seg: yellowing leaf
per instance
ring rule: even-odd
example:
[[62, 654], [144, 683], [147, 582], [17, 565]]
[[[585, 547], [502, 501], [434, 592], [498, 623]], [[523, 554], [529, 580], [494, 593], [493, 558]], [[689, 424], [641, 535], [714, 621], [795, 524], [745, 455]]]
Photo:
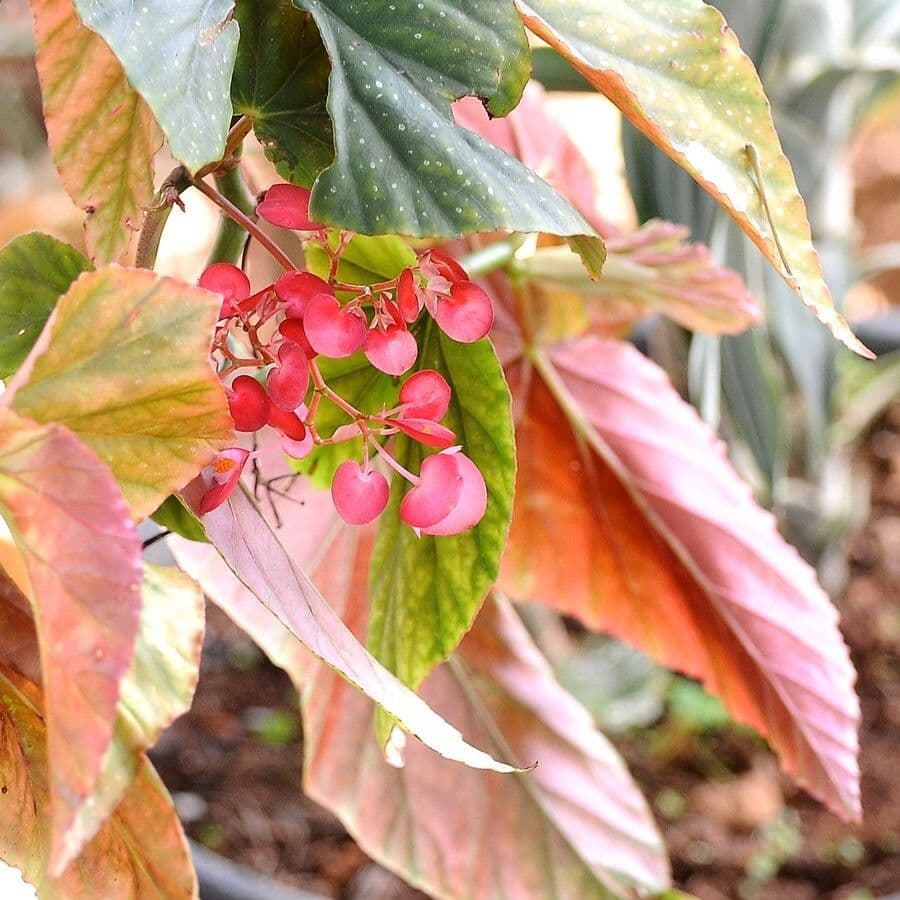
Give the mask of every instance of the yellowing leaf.
[[70, 0], [31, 0], [36, 32], [36, 61], [43, 98], [44, 116], [51, 152], [70, 196], [87, 213], [85, 236], [88, 253], [95, 263], [126, 260], [143, 211], [153, 196], [153, 157], [162, 144], [162, 135], [148, 106], [129, 85], [121, 65], [102, 38], [81, 23]]
[[152, 513], [167, 496], [184, 485], [234, 437], [224, 392], [207, 358], [220, 299], [209, 292], [145, 270], [112, 266], [80, 277], [62, 298], [38, 343], [10, 388], [15, 391], [13, 407], [39, 422], [60, 422], [70, 428], [112, 468], [136, 519]]
[[109, 820], [87, 846], [79, 859], [56, 876], [49, 873], [50, 796], [52, 790], [46, 748], [48, 736], [38, 687], [0, 665], [0, 781], [5, 789], [0, 797], [0, 853], [6, 862], [21, 869], [25, 880], [35, 886], [42, 900], [140, 900], [151, 897], [184, 900], [197, 897], [197, 885], [186, 841], [171, 800], [149, 762], [142, 755], [135, 780]]
[[719, 12], [699, 0], [537, 0], [515, 0], [526, 26], [566, 57], [592, 85], [612, 100], [639, 129], [691, 175], [721, 203], [801, 298], [844, 345], [863, 355], [872, 355], [852, 333], [845, 319], [836, 311], [811, 239], [804, 203], [797, 189], [790, 164], [782, 151], [759, 76]]
[[[102, 760], [101, 770], [89, 802], [80, 805], [66, 838], [68, 856], [73, 857], [94, 837], [136, 778], [145, 762], [143, 752], [154, 744], [166, 726], [189, 708], [197, 682], [204, 629], [204, 597], [198, 585], [175, 568], [145, 564], [139, 629], [132, 663], [121, 682], [114, 737]], [[28, 604], [20, 588], [27, 590], [28, 581], [22, 558], [13, 547], [0, 541], [0, 556], [13, 577], [0, 570], [0, 662], [39, 686], [43, 681], [38, 659], [38, 638]]]
[[57, 425], [38, 426], [5, 409], [0, 410], [0, 509], [24, 558], [31, 603], [39, 637], [48, 726], [48, 753], [51, 763], [49, 788], [51, 807], [47, 814], [52, 823], [52, 859], [56, 869], [68, 862], [81, 846], [76, 822], [97, 786], [103, 757], [112, 739], [121, 681], [132, 660], [140, 606], [140, 542], [112, 473], [72, 433]]

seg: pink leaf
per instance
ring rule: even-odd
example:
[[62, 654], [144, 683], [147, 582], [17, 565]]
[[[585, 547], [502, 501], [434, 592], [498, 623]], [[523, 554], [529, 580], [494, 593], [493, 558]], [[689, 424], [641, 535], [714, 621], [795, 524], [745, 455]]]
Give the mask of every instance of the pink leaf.
[[520, 413], [518, 490], [509, 548], [502, 570], [501, 587], [516, 598], [540, 600], [643, 648], [661, 663], [703, 680], [735, 717], [767, 736], [786, 770], [814, 795], [848, 819], [859, 818], [858, 701], [853, 691], [854, 672], [837, 626], [837, 612], [815, 580], [814, 572], [780, 536], [771, 515], [759, 508], [728, 462], [723, 445], [673, 389], [662, 371], [627, 343], [587, 337], [538, 354], [538, 368], [526, 383], [524, 361], [510, 366]]
[[[470, 766], [511, 773], [514, 769], [466, 743], [458, 732], [437, 715], [411, 691], [376, 661], [345, 626], [329, 604], [291, 557], [259, 510], [242, 490], [236, 490], [226, 504], [202, 517], [208, 537], [232, 571], [255, 597], [272, 615], [316, 656], [335, 668], [341, 675], [378, 703], [403, 727], [439, 754]], [[215, 587], [209, 585], [203, 569], [194, 566], [188, 556], [182, 555], [181, 560], [186, 570], [214, 595]], [[194, 506], [202, 486], [195, 481], [186, 493]], [[311, 533], [314, 520], [310, 515], [302, 528], [305, 535]], [[325, 520], [334, 522], [333, 515]]]
[[[667, 884], [669, 866], [647, 806], [613, 749], [593, 728], [587, 713], [560, 687], [510, 607], [489, 601], [455, 659], [435, 670], [423, 686], [423, 697], [474, 741], [523, 763], [537, 761], [535, 769], [515, 776], [502, 776], [454, 765], [416, 744], [408, 747], [403, 771], [386, 765], [373, 734], [374, 704], [302, 649], [291, 633], [240, 585], [210, 547], [178, 539], [173, 545], [179, 561], [201, 581], [212, 599], [249, 632], [275, 663], [285, 668], [302, 692], [306, 741], [306, 790], [338, 814], [369, 854], [436, 897], [494, 898], [500, 890], [511, 900], [549, 900], [563, 895], [583, 898], [608, 897], [608, 886], [622, 886], [619, 877], [657, 888]], [[364, 635], [370, 532], [342, 525], [329, 510], [328, 495], [297, 484], [290, 493], [304, 504], [279, 503], [283, 537], [292, 556], [314, 574], [316, 583], [355, 634]]]
[[100, 774], [103, 757], [111, 742], [121, 681], [132, 659], [140, 609], [141, 545], [121, 492], [108, 468], [68, 430], [59, 425], [39, 426], [5, 409], [0, 410], [0, 506], [24, 559], [31, 588], [30, 598], [38, 628], [47, 716], [52, 833], [52, 869], [58, 874], [79, 850], [82, 837], [74, 827], [81, 808], [90, 798]]

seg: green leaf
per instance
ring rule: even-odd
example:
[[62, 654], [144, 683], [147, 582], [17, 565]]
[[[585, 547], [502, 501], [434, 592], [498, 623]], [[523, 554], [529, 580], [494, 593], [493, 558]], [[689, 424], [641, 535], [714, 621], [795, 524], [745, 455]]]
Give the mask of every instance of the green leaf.
[[80, 274], [91, 269], [90, 263], [72, 247], [48, 235], [37, 233], [30, 233], [16, 238], [0, 251], [0, 378], [6, 378], [18, 369], [30, 351], [60, 297]]
[[146, 100], [167, 137], [172, 154], [193, 169], [222, 157], [232, 112], [229, 89], [238, 43], [238, 24], [231, 20], [234, 0], [144, 0], [140, 4], [128, 0], [75, 0], [75, 6], [83, 22], [100, 34], [121, 62], [130, 83]]
[[[338, 279], [351, 284], [372, 284], [395, 278], [406, 268], [415, 266], [417, 262], [416, 254], [406, 241], [394, 235], [366, 236], [356, 234], [349, 242], [342, 254], [337, 273]], [[305, 248], [307, 267], [320, 277], [327, 278], [329, 270], [329, 258], [317, 243], [308, 243]], [[336, 232], [330, 232], [328, 238], [330, 246], [335, 249], [338, 245], [339, 237]]]
[[602, 239], [584, 234], [568, 238], [569, 247], [578, 254], [589, 276], [595, 281], [600, 279], [607, 256], [606, 246]]
[[36, 39], [36, 63], [42, 91], [44, 117], [50, 149], [69, 195], [86, 212], [85, 237], [88, 253], [95, 262], [124, 261], [129, 254], [144, 209], [149, 206], [153, 195], [153, 157], [162, 144], [162, 135], [148, 106], [130, 85], [119, 61], [98, 33], [82, 25], [70, 0], [32, 0]]
[[43, 423], [60, 422], [71, 429], [106, 462], [113, 471], [136, 518], [148, 516], [169, 494], [180, 488], [214, 457], [216, 450], [233, 442], [233, 431], [224, 391], [207, 358], [221, 298], [209, 292], [145, 270], [110, 267], [82, 275], [59, 301], [53, 317], [10, 389], [14, 391], [13, 407], [22, 414]]
[[255, 134], [262, 144], [267, 157], [285, 180], [307, 187], [311, 186], [319, 172], [332, 162], [334, 155], [331, 123], [326, 109], [327, 87], [330, 66], [327, 55], [310, 16], [296, 9], [290, 0], [257, 0], [237, 4], [236, 17], [240, 27], [240, 39], [231, 90], [235, 113], [253, 118]]
[[[488, 490], [488, 506], [483, 520], [470, 531], [451, 537], [418, 536], [398, 518], [404, 483], [395, 475], [390, 503], [381, 520], [371, 562], [369, 583], [371, 611], [368, 645], [374, 656], [406, 683], [415, 688], [435, 665], [448, 658], [472, 623], [484, 597], [496, 578], [509, 527], [516, 466], [509, 390], [495, 352], [487, 339], [471, 344], [456, 344], [429, 322], [422, 341], [418, 369], [436, 369], [446, 378], [452, 389], [451, 407], [442, 422], [454, 431], [464, 451], [482, 471]], [[392, 451], [402, 465], [417, 473], [426, 454], [423, 446], [405, 437], [397, 437]]]
[[633, 124], [708, 190], [737, 222], [787, 282], [840, 341], [865, 356], [868, 350], [856, 339], [843, 317], [836, 311], [812, 243], [804, 205], [772, 121], [769, 105], [755, 68], [718, 11], [699, 0], [674, 0], [668, 4], [645, 0], [515, 0], [527, 27], [566, 57], [591, 84], [615, 103]]
[[151, 516], [154, 521], [163, 528], [191, 540], [202, 542], [208, 542], [204, 529], [199, 520], [187, 507], [177, 494], [168, 496]]
[[336, 156], [334, 163], [319, 175], [313, 189], [310, 211], [316, 220], [368, 234], [396, 233], [423, 236], [456, 236], [466, 233], [507, 229], [524, 232], [541, 231], [565, 235], [595, 233], [580, 215], [539, 177], [480, 137], [454, 124], [450, 103], [467, 94], [483, 98], [491, 115], [505, 115], [516, 105], [529, 75], [529, 52], [523, 31], [509, 0], [424, 0], [416, 4], [379, 4], [375, 15], [371, 4], [326, 0], [293, 0], [313, 14], [332, 63], [328, 103], [334, 131]]

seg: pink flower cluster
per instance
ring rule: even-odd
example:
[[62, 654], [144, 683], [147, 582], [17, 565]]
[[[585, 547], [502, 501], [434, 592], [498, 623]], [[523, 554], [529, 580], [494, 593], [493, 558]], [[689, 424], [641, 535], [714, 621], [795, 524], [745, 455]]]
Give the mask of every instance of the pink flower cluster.
[[[328, 386], [318, 366], [317, 357], [345, 358], [361, 350], [374, 368], [395, 377], [412, 370], [420, 352], [413, 327], [425, 310], [451, 339], [463, 342], [479, 341], [491, 330], [494, 312], [489, 297], [451, 256], [437, 249], [426, 250], [396, 278], [374, 285], [351, 285], [337, 280], [340, 258], [353, 234], [341, 232], [338, 248], [330, 246], [323, 227], [309, 219], [309, 192], [285, 183], [271, 188], [256, 211], [270, 223], [315, 235], [332, 262], [328, 279], [303, 270], [287, 271], [272, 284], [254, 294], [245, 272], [230, 263], [217, 263], [205, 269], [198, 283], [223, 298], [212, 354], [224, 384], [236, 430], [252, 434], [269, 425], [280, 433], [285, 451], [296, 458], [308, 456], [316, 446], [363, 437], [364, 459], [343, 461], [334, 474], [331, 493], [338, 513], [351, 524], [365, 524], [381, 514], [389, 501], [389, 484], [384, 474], [372, 464], [378, 458], [412, 484], [400, 503], [400, 517], [420, 534], [453, 535], [474, 526], [485, 513], [487, 496], [484, 480], [476, 465], [455, 445], [455, 434], [440, 422], [450, 406], [451, 388], [438, 372], [424, 369], [409, 376], [401, 386], [397, 407], [371, 412], [357, 410]], [[224, 503], [236, 486], [251, 452], [233, 447], [221, 453], [207, 472], [209, 487], [200, 504], [201, 515]], [[425, 458], [418, 475], [403, 468], [385, 445], [388, 438], [401, 433], [439, 452]], [[316, 414], [323, 396], [343, 410], [352, 421], [327, 439], [318, 436]]]

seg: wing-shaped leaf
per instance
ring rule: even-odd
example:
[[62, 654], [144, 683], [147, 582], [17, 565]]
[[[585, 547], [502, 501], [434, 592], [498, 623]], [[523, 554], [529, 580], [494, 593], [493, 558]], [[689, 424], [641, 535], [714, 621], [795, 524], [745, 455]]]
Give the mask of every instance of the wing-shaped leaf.
[[185, 838], [167, 792], [148, 761], [142, 756], [135, 780], [109, 820], [89, 844], [78, 859], [62, 872], [52, 876], [48, 855], [51, 828], [49, 815], [52, 781], [46, 747], [49, 736], [45, 725], [40, 691], [36, 686], [0, 665], [0, 780], [5, 787], [0, 802], [0, 851], [4, 860], [22, 870], [24, 879], [35, 886], [42, 900], [130, 900], [141, 897], [164, 897], [173, 900], [188, 900], [197, 896], [197, 884]]
[[663, 6], [654, 0], [616, 0], [599, 4], [593, 0], [515, 0], [527, 26], [567, 58], [596, 88], [610, 98], [640, 130], [711, 192], [778, 270], [790, 286], [845, 345], [866, 356], [868, 352], [835, 309], [812, 243], [804, 204], [774, 128], [767, 99], [755, 69], [718, 11], [699, 0], [676, 0]]
[[215, 450], [229, 444], [234, 434], [224, 393], [209, 361], [209, 350], [220, 298], [210, 292], [140, 269], [112, 267], [83, 275], [60, 300], [57, 309], [28, 361], [10, 387], [15, 393], [13, 407], [39, 422], [59, 422], [70, 428], [110, 466], [120, 483], [136, 519], [150, 514], [168, 495], [191, 479], [213, 457]]
[[[484, 476], [488, 494], [488, 506], [484, 518], [471, 530], [450, 537], [417, 536], [398, 516], [405, 483], [398, 475], [393, 478], [391, 501], [381, 518], [371, 566], [369, 590], [371, 605], [368, 645], [373, 654], [403, 681], [416, 688], [431, 669], [450, 655], [471, 625], [483, 599], [496, 578], [509, 527], [515, 476], [515, 455], [509, 392], [498, 358], [487, 340], [462, 345], [446, 337], [436, 326], [429, 324], [421, 343], [417, 368], [440, 371], [452, 388], [451, 405], [442, 423], [449, 427]], [[391, 450], [397, 460], [411, 471], [418, 472], [425, 454], [422, 444], [398, 435]]]
[[662, 663], [703, 680], [737, 719], [766, 734], [788, 772], [821, 801], [848, 818], [859, 817], [858, 702], [853, 692], [854, 671], [837, 627], [837, 615], [811, 569], [778, 534], [773, 517], [758, 507], [727, 461], [723, 445], [673, 389], [662, 371], [628, 344], [587, 337], [537, 354], [538, 368], [526, 382], [522, 362], [511, 369], [523, 415], [518, 434], [519, 480], [509, 553], [504, 563], [500, 586], [515, 597], [541, 600], [640, 647]]
[[336, 0], [294, 0], [313, 15], [332, 63], [328, 101], [335, 141], [336, 161], [319, 175], [313, 189], [310, 208], [315, 220], [365, 233], [455, 236], [472, 232], [508, 229], [525, 232], [541, 231], [566, 235], [594, 233], [581, 216], [540, 178], [478, 136], [454, 124], [450, 103], [465, 94], [483, 98], [492, 115], [504, 115], [516, 105], [527, 79], [529, 55], [525, 36], [511, 2], [490, 0], [425, 0], [421, 3], [380, 5], [376, 15], [370, 5]]
[[5, 409], [0, 412], [0, 508], [24, 558], [40, 644], [48, 726], [53, 867], [58, 872], [80, 848], [77, 818], [98, 784], [102, 759], [111, 742], [121, 681], [132, 660], [140, 608], [140, 542], [112, 473], [72, 434], [58, 425], [38, 426]]
[[[264, 607], [287, 629], [312, 652], [376, 702], [405, 729], [438, 753], [469, 766], [511, 773], [512, 768], [464, 742], [458, 731], [450, 726], [375, 660], [344, 625], [331, 607], [288, 553], [258, 509], [244, 492], [239, 489], [231, 495], [227, 504], [202, 517], [208, 537], [232, 571]], [[185, 569], [208, 588], [203, 572], [187, 564]], [[193, 501], [200, 490], [191, 490], [188, 498]], [[313, 521], [311, 517], [304, 527], [309, 528]]]
[[[609, 745], [593, 728], [585, 712], [556, 682], [510, 607], [488, 602], [452, 663], [439, 666], [425, 682], [422, 692], [468, 735], [522, 761], [539, 761], [536, 769], [510, 777], [460, 768], [418, 746], [408, 747], [406, 768], [399, 772], [384, 763], [372, 730], [374, 705], [305, 653], [286, 629], [250, 596], [209, 548], [179, 540], [173, 543], [179, 561], [199, 577], [211, 598], [250, 633], [275, 663], [287, 669], [302, 695], [306, 742], [306, 790], [337, 813], [371, 855], [435, 897], [510, 898], [606, 897], [620, 879], [660, 888], [668, 879], [667, 865], [660, 840], [641, 796]], [[366, 631], [365, 586], [370, 535], [337, 522], [329, 496], [298, 484], [292, 490], [295, 502], [279, 502], [284, 538], [292, 555], [309, 570], [349, 627], [360, 635]]]
[[136, 3], [126, 0], [73, 0], [83, 22], [101, 36], [119, 59], [130, 83], [148, 104], [166, 135], [173, 155], [191, 168], [197, 168], [222, 156], [232, 113], [229, 89], [238, 43], [238, 24], [232, 20], [234, 0], [146, 0]]
[[72, 247], [48, 235], [37, 233], [30, 233], [16, 238], [0, 250], [0, 378], [6, 378], [18, 369], [30, 351], [60, 297], [81, 273], [91, 268], [90, 263]]
[[239, 3], [236, 8], [236, 17], [240, 27], [240, 39], [232, 84], [232, 97], [235, 113], [252, 117], [255, 134], [262, 144], [266, 155], [284, 179], [306, 187], [311, 186], [319, 172], [332, 162], [334, 155], [331, 125], [326, 108], [327, 90], [330, 67], [327, 54], [309, 15], [300, 11], [288, 0], [257, 0], [252, 3]]
[[162, 144], [162, 135], [148, 106], [130, 85], [120, 63], [101, 36], [81, 23], [70, 0], [32, 0], [36, 38], [36, 63], [42, 91], [44, 117], [51, 153], [71, 198], [87, 213], [85, 236], [88, 253], [94, 262], [125, 261], [144, 210], [153, 196], [153, 157]]

